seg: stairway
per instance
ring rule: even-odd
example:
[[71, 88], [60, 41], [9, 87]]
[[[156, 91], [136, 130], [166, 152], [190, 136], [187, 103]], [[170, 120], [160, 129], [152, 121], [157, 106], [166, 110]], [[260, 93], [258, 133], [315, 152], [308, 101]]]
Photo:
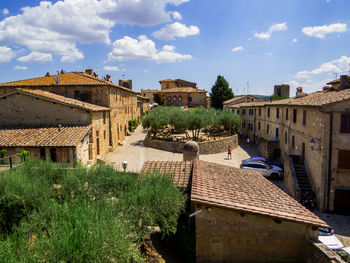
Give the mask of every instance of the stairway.
[[294, 164], [295, 172], [296, 172], [296, 176], [301, 192], [309, 192], [309, 193], [313, 192], [312, 189], [306, 170], [305, 165], [303, 164]]

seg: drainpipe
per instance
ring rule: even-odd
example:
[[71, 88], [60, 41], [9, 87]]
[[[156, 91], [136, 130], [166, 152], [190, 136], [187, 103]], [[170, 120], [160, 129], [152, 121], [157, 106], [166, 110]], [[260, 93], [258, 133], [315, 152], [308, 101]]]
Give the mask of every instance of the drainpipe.
[[328, 169], [328, 173], [327, 192], [327, 196], [326, 209], [329, 210], [330, 204], [330, 194], [331, 178], [331, 174], [332, 156], [332, 149], [333, 125], [333, 114], [331, 111], [330, 116], [330, 129], [329, 142], [329, 146]]

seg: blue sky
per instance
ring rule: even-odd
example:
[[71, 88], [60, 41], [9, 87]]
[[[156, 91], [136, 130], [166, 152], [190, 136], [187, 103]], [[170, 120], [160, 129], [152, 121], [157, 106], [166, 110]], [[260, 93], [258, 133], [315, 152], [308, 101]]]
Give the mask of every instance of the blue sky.
[[292, 96], [296, 88], [300, 83], [306, 92], [318, 91], [330, 80], [335, 79], [335, 74], [349, 74], [350, 65], [350, 4], [349, 0], [170, 0], [64, 0], [60, 1], [12, 0], [0, 0], [0, 82], [4, 82], [34, 77], [43, 76], [48, 72], [52, 74], [61, 69], [68, 71], [81, 71], [90, 66], [101, 76], [110, 74], [114, 83], [125, 74], [125, 78], [132, 78], [135, 90], [159, 88], [159, 79], [180, 78], [196, 82], [200, 88], [210, 90], [219, 74], [224, 76], [228, 81], [235, 94], [249, 93], [271, 95], [275, 84], [290, 83]]

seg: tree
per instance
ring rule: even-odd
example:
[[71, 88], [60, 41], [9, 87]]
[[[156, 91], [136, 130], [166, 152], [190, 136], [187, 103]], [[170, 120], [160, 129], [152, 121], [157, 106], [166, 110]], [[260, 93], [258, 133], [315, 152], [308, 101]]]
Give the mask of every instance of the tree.
[[229, 84], [223, 76], [219, 75], [218, 75], [215, 83], [212, 87], [210, 95], [211, 99], [211, 106], [217, 109], [222, 109], [223, 107], [223, 102], [234, 97], [234, 96], [233, 92], [231, 88], [229, 88]]
[[165, 105], [165, 95], [163, 93], [159, 92], [153, 94], [154, 100], [154, 102], [161, 106], [161, 105]]

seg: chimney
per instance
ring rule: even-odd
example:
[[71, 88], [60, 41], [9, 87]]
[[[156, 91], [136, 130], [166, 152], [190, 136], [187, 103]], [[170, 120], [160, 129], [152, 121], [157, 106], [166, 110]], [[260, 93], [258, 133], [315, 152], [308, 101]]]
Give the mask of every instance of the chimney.
[[340, 88], [341, 90], [346, 89], [350, 88], [349, 87], [349, 76], [347, 75], [341, 75], [340, 78]]
[[183, 149], [183, 160], [186, 161], [191, 161], [197, 159], [199, 159], [199, 147], [197, 143], [193, 141], [188, 141], [190, 142], [185, 143]]
[[301, 87], [297, 87], [296, 92], [296, 96], [297, 98], [302, 97], [307, 95], [307, 94], [303, 92], [303, 88]]
[[108, 73], [106, 76], [106, 81], [110, 82], [110, 79], [111, 77]]
[[50, 73], [48, 71], [45, 76], [48, 77], [46, 76], [50, 76]]
[[91, 68], [89, 68], [85, 70], [85, 73], [91, 76], [92, 76], [93, 72], [93, 69]]
[[62, 125], [60, 123], [58, 126], [58, 131], [61, 131], [62, 129]]

